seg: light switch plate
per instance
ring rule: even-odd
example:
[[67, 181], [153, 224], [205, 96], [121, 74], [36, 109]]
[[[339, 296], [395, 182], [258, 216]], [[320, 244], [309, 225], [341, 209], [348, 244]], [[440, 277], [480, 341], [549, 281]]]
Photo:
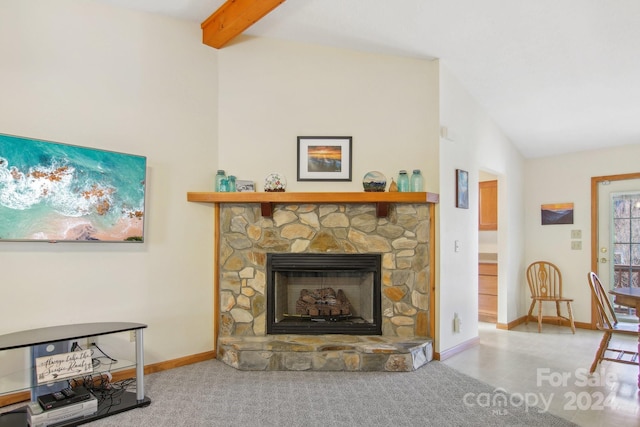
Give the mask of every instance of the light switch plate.
[[580, 239], [582, 238], [582, 234], [581, 230], [571, 230], [571, 238], [574, 239]]
[[582, 250], [582, 241], [572, 241], [571, 244], [571, 249], [574, 250]]

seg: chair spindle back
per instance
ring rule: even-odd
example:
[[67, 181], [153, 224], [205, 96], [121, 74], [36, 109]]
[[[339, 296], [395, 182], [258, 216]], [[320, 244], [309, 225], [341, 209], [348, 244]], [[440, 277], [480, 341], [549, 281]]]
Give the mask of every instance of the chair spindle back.
[[537, 261], [528, 266], [526, 274], [532, 297], [536, 297], [551, 298], [562, 298], [562, 277], [560, 271], [557, 266], [552, 263], [545, 261]]
[[612, 329], [618, 322], [616, 315], [610, 300], [599, 278], [595, 272], [588, 272], [588, 278], [596, 306], [597, 312], [596, 326], [601, 330], [606, 329]]

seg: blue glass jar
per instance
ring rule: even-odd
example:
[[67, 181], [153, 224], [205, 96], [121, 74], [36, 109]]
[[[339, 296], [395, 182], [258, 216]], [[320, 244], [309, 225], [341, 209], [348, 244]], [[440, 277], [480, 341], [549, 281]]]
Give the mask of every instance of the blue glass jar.
[[413, 192], [420, 192], [424, 191], [423, 188], [423, 178], [419, 169], [414, 169], [410, 179], [410, 191]]
[[230, 192], [235, 192], [236, 190], [236, 177], [232, 175], [229, 175], [227, 179], [228, 179], [228, 187], [227, 191]]
[[228, 192], [228, 187], [229, 183], [227, 178], [222, 178], [220, 182], [219, 191], [220, 192]]
[[215, 178], [215, 191], [218, 192], [222, 191], [221, 188], [221, 183], [222, 179], [226, 179], [226, 175], [224, 170], [218, 170], [216, 175]]
[[410, 191], [410, 187], [409, 178], [406, 170], [400, 170], [399, 173], [397, 181], [398, 192], [408, 192]]

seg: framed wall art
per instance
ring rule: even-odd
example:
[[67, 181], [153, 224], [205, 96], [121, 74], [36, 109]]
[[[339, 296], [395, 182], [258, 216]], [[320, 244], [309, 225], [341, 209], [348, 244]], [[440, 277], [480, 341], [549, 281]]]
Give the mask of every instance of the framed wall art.
[[456, 207], [458, 208], [469, 209], [469, 193], [468, 176], [468, 172], [460, 169], [456, 169]]
[[246, 180], [236, 180], [236, 191], [239, 192], [255, 192], [255, 183], [254, 181]]
[[541, 204], [541, 225], [574, 224], [574, 203], [556, 203], [554, 204]]
[[0, 241], [83, 242], [144, 242], [146, 173], [146, 157], [28, 138], [0, 134]]
[[351, 169], [352, 163], [352, 137], [342, 136], [299, 136], [297, 139], [297, 181], [352, 181]]

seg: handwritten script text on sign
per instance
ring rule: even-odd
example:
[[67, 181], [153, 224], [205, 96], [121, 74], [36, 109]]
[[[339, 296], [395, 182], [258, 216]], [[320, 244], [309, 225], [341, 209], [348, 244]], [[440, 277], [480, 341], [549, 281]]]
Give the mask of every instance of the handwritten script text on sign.
[[41, 357], [36, 358], [36, 371], [38, 384], [84, 375], [93, 371], [93, 367], [91, 355], [91, 350], [78, 351]]

